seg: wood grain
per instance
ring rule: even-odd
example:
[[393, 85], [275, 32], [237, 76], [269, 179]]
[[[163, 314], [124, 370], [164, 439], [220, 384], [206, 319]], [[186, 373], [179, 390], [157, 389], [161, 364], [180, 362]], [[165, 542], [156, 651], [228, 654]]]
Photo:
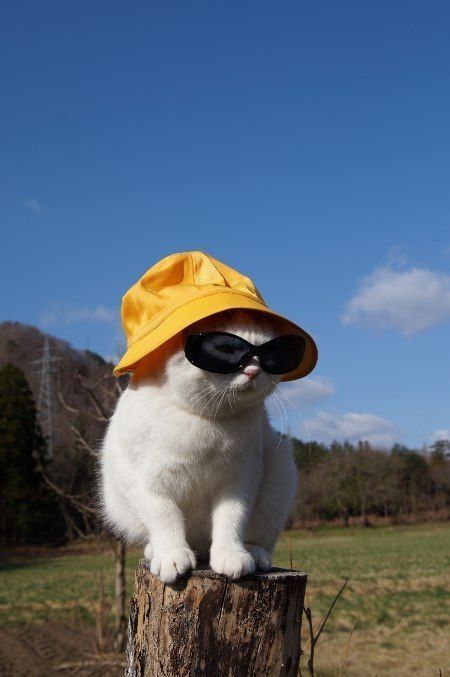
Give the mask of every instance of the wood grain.
[[148, 560], [140, 560], [136, 574], [135, 594], [131, 601], [126, 677], [213, 677], [292, 676], [297, 675], [300, 652], [300, 630], [307, 575], [298, 571], [274, 569], [266, 573], [258, 573], [233, 581], [208, 569], [194, 570], [191, 574], [172, 585], [165, 585], [150, 573]]

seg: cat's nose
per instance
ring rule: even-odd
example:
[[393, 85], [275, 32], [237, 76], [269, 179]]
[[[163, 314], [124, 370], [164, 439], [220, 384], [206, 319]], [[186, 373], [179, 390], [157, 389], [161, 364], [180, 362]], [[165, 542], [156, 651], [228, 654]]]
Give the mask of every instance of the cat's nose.
[[261, 368], [257, 365], [253, 364], [249, 364], [244, 368], [243, 373], [247, 375], [248, 376], [250, 380], [252, 380], [261, 372]]

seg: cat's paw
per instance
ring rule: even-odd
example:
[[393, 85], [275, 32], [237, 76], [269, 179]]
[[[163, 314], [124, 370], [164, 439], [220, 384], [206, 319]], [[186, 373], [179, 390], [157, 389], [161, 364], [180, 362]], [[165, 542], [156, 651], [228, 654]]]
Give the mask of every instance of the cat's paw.
[[252, 573], [255, 569], [255, 562], [251, 554], [246, 549], [235, 549], [224, 547], [212, 547], [210, 554], [210, 564], [212, 569], [216, 572], [227, 576], [232, 579], [237, 579], [247, 574]]
[[253, 557], [256, 563], [257, 568], [263, 571], [271, 570], [272, 565], [272, 559], [271, 555], [268, 551], [261, 547], [257, 545], [253, 544], [245, 544], [246, 548]]
[[[152, 553], [151, 564], [150, 569], [152, 574], [156, 576], [164, 583], [173, 583], [177, 578], [196, 566], [196, 560], [194, 552], [188, 547], [184, 546], [168, 550], [161, 553], [155, 552]], [[145, 554], [147, 558], [147, 547]]]

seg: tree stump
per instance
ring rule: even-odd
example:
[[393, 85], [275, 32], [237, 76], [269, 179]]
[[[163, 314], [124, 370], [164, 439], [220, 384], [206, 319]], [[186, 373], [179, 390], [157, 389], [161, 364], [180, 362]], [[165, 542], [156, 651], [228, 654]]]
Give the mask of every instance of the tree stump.
[[188, 576], [171, 585], [165, 585], [150, 573], [148, 560], [140, 560], [136, 576], [135, 594], [131, 601], [127, 655], [126, 677], [217, 677], [296, 676], [300, 657], [300, 631], [307, 575], [299, 571], [274, 569], [266, 573], [257, 573], [232, 581], [208, 569], [195, 570]]

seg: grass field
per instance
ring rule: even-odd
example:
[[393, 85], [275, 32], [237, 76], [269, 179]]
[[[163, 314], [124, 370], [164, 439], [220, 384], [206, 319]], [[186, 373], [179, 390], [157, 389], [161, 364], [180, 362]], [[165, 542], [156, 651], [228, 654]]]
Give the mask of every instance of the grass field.
[[[319, 622], [346, 576], [351, 580], [337, 604], [316, 649], [316, 671], [317, 676], [338, 675], [350, 631], [356, 620], [344, 674], [353, 676], [418, 675], [450, 675], [450, 523], [366, 529], [357, 527], [285, 532], [276, 550], [275, 565], [290, 567], [290, 549], [294, 566], [309, 573], [308, 598], [315, 620]], [[70, 548], [65, 555], [27, 558], [17, 555], [0, 563], [0, 625], [10, 626], [60, 619], [92, 624], [99, 607], [99, 582], [102, 570], [107, 594], [112, 596], [112, 559], [106, 554], [70, 554]], [[141, 553], [132, 553], [128, 559], [128, 581], [131, 590], [134, 569]]]

